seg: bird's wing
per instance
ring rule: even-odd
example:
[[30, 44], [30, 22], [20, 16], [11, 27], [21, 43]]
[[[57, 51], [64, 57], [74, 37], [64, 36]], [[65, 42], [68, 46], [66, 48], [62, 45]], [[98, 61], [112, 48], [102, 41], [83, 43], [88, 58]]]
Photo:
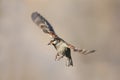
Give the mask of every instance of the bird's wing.
[[[43, 32], [49, 34], [53, 39], [57, 39], [56, 38], [62, 41], [63, 41], [63, 44], [64, 42], [67, 46], [69, 48], [76, 52], [82, 52], [83, 54], [87, 54], [95, 52], [95, 50], [91, 50], [90, 52], [90, 50], [82, 49], [77, 48], [71, 44], [68, 43], [61, 38], [57, 36], [53, 28], [49, 22], [40, 14], [37, 12], [33, 12], [31, 16], [32, 19], [35, 24], [37, 24], [37, 26], [41, 28], [43, 31]], [[52, 42], [51, 40], [49, 44], [53, 43]]]
[[35, 24], [43, 30], [43, 32], [48, 34], [53, 37], [53, 38], [57, 36], [53, 28], [49, 22], [40, 14], [37, 12], [33, 12], [31, 16], [32, 19]]

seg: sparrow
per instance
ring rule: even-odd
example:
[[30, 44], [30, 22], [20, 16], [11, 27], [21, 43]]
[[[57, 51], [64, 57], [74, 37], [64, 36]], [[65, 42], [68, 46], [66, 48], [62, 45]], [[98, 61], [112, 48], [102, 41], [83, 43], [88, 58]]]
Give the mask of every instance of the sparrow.
[[85, 55], [92, 53], [93, 53], [97, 50], [91, 50], [81, 49], [76, 47], [71, 44], [68, 43], [57, 35], [54, 30], [50, 23], [39, 13], [37, 12], [33, 12], [31, 16], [31, 17], [33, 21], [37, 26], [41, 28], [44, 33], [49, 35], [51, 38], [50, 43], [49, 41], [48, 45], [53, 45], [57, 52], [56, 57], [55, 55], [55, 60], [59, 61], [61, 59], [64, 57], [66, 58], [66, 66], [69, 66], [67, 67], [72, 66], [73, 66], [73, 63], [71, 55], [71, 50], [75, 51], [73, 52], [78, 52]]

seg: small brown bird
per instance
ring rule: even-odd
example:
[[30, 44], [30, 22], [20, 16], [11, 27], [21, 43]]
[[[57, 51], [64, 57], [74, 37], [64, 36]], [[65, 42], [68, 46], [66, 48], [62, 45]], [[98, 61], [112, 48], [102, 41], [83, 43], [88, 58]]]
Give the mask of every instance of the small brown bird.
[[52, 44], [55, 48], [57, 51], [57, 53], [55, 57], [55, 60], [59, 60], [64, 57], [67, 59], [66, 62], [66, 66], [73, 66], [73, 63], [71, 55], [71, 49], [76, 52], [79, 52], [85, 55], [88, 54], [93, 53], [96, 51], [94, 50], [89, 50], [83, 49], [79, 49], [72, 45], [68, 43], [58, 36], [57, 35], [54, 30], [50, 23], [41, 15], [37, 12], [33, 12], [31, 16], [32, 19], [35, 24], [37, 24], [37, 26], [38, 26], [42, 29], [44, 33], [49, 34], [52, 38], [52, 40], [47, 44], [50, 45]]
[[51, 41], [48, 45], [52, 44], [55, 48], [57, 51], [57, 53], [55, 57], [55, 60], [59, 60], [64, 57], [67, 59], [66, 62], [66, 66], [73, 66], [73, 62], [71, 56], [71, 51], [67, 44], [66, 44], [64, 40], [63, 40], [58, 37], [56, 38], [53, 39], [55, 40], [51, 40]]

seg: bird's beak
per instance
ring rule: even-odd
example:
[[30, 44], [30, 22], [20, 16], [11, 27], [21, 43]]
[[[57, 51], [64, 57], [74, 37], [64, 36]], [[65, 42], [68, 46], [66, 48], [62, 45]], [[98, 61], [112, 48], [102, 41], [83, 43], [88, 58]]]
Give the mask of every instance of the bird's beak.
[[51, 41], [47, 44], [50, 45], [51, 45], [53, 41]]
[[48, 43], [48, 45], [51, 45], [51, 43]]

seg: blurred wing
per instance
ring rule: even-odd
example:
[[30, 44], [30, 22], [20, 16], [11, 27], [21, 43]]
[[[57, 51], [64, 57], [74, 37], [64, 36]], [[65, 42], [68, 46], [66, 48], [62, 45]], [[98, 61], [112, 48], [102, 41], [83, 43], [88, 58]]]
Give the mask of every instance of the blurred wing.
[[69, 48], [76, 52], [77, 52], [81, 53], [85, 55], [96, 52], [96, 50], [91, 50], [81, 49], [76, 47], [71, 44], [69, 44], [66, 42], [65, 42]]
[[49, 22], [40, 14], [37, 12], [33, 12], [31, 16], [32, 19], [34, 23], [42, 29], [44, 33], [46, 33], [50, 35], [54, 38], [54, 36], [57, 36], [53, 28]]
[[[93, 53], [96, 51], [94, 50], [89, 50], [83, 49], [79, 49], [74, 46], [70, 44], [69, 44], [61, 38], [57, 36], [53, 28], [47, 20], [41, 15], [37, 12], [33, 12], [31, 16], [32, 19], [35, 24], [37, 24], [37, 26], [39, 26], [43, 31], [45, 33], [50, 34], [48, 35], [52, 36], [53, 39], [57, 39], [56, 38], [63, 41], [68, 47], [69, 48], [76, 52], [83, 52], [81, 53], [86, 55], [87, 54]], [[50, 43], [48, 44], [49, 46], [52, 42], [51, 40]]]

